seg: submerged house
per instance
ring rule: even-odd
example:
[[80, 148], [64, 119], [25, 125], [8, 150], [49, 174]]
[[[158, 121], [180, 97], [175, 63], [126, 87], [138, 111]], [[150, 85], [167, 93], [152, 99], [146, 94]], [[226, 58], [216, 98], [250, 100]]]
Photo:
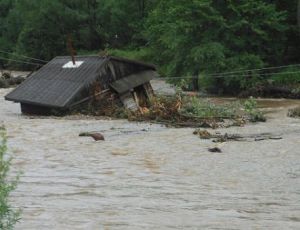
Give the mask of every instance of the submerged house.
[[104, 101], [113, 95], [118, 98], [119, 103], [132, 110], [136, 110], [153, 95], [153, 90], [149, 81], [158, 76], [155, 66], [141, 62], [112, 56], [76, 56], [75, 63], [65, 56], [55, 58], [29, 77], [20, 85], [6, 96], [4, 99], [20, 103], [22, 112], [29, 114], [51, 114], [52, 110], [69, 111], [75, 107], [94, 100]]

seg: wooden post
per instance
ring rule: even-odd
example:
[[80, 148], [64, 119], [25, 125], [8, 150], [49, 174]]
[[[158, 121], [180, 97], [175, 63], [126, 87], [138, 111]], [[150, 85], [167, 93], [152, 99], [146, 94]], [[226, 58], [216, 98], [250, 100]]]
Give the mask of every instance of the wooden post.
[[71, 34], [69, 34], [68, 37], [68, 49], [70, 53], [74, 67], [76, 65], [75, 58], [75, 51], [73, 47], [72, 42]]

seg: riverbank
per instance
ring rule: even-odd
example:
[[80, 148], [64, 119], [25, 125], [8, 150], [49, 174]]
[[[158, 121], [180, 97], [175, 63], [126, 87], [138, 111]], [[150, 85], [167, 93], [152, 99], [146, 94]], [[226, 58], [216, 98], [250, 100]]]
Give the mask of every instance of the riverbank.
[[[267, 140], [259, 142], [229, 142], [217, 145], [208, 140], [202, 140], [195, 136], [191, 128], [177, 129], [146, 123], [138, 123], [121, 120], [98, 120], [94, 118], [78, 116], [58, 118], [51, 117], [41, 118], [22, 116], [18, 105], [4, 100], [3, 97], [10, 89], [0, 89], [0, 120], [4, 122], [8, 132], [8, 141], [10, 153], [14, 157], [13, 169], [23, 171], [19, 185], [12, 198], [13, 206], [23, 208], [22, 219], [15, 229], [142, 229], [254, 229], [296, 229], [300, 227], [300, 187], [299, 183], [300, 173], [299, 144], [300, 120], [287, 117], [287, 109], [300, 105], [300, 100], [258, 100], [259, 104], [267, 114], [268, 121], [264, 123], [250, 124], [243, 128], [233, 127], [226, 129], [217, 129], [216, 132], [226, 133], [252, 134], [269, 132], [282, 135], [283, 140]], [[100, 131], [107, 141], [98, 143], [89, 138], [78, 137], [79, 132]], [[210, 153], [207, 149], [216, 146], [222, 149], [224, 153]], [[216, 98], [220, 103], [223, 98]]]

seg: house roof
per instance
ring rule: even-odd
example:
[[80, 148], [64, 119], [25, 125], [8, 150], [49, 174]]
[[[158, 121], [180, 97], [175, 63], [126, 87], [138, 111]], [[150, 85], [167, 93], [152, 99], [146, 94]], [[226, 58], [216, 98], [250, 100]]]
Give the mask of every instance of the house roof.
[[74, 67], [69, 56], [66, 57], [56, 57], [31, 76], [12, 92], [5, 96], [5, 99], [17, 102], [26, 103], [36, 105], [60, 108], [66, 107], [79, 91], [95, 80], [99, 71], [108, 61], [112, 60], [129, 63], [137, 65], [142, 65], [149, 69], [155, 70], [155, 66], [122, 58], [113, 57], [109, 56], [105, 57], [97, 56], [76, 56], [76, 64]]

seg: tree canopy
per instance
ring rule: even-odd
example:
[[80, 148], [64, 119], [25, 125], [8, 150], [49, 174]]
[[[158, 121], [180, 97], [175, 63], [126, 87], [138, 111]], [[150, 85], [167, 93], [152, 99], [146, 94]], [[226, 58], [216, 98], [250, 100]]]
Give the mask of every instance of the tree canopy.
[[[19, 54], [45, 60], [49, 60], [58, 55], [68, 55], [67, 44], [67, 37], [71, 35], [75, 47], [78, 53], [98, 53], [102, 50], [118, 51], [123, 55], [151, 61], [158, 65], [163, 75], [172, 77], [207, 74], [243, 69], [249, 69], [298, 63], [300, 62], [300, 27], [297, 22], [300, 14], [300, 0], [287, 1], [279, 0], [227, 0], [221, 1], [213, 0], [73, 0], [0, 0], [0, 51], [6, 51], [0, 55], [0, 64], [5, 65], [16, 66], [15, 61], [5, 59], [17, 59]], [[228, 84], [235, 84], [236, 79], [232, 78], [222, 82]], [[21, 67], [29, 68], [24, 62]]]

